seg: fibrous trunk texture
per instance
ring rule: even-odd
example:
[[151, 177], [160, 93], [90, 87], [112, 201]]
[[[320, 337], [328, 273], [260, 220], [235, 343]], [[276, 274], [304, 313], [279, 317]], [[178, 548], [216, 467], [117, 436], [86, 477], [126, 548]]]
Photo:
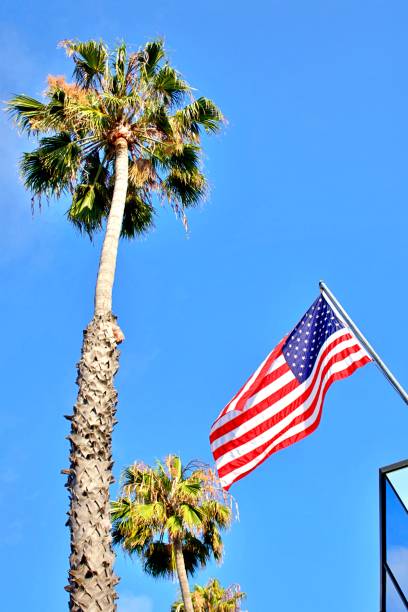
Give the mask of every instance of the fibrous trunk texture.
[[174, 544], [176, 567], [178, 577], [183, 601], [184, 603], [184, 608], [185, 612], [194, 612], [188, 580], [186, 571], [185, 566], [184, 559], [181, 542], [177, 541]]
[[114, 388], [114, 376], [118, 368], [119, 353], [116, 346], [124, 338], [112, 314], [112, 293], [118, 248], [126, 199], [128, 176], [128, 147], [125, 138], [118, 138], [115, 144], [115, 184], [100, 261], [95, 293], [95, 309], [94, 318], [85, 330], [81, 358], [78, 367], [77, 383], [79, 387], [77, 400], [71, 420], [70, 449], [70, 466], [67, 485], [70, 493], [70, 507], [68, 523], [71, 533], [71, 549], [68, 591], [70, 595], [70, 610], [74, 612], [114, 612], [116, 608], [115, 586], [118, 581], [113, 571], [114, 555], [112, 550], [109, 489], [112, 481], [112, 464], [111, 445], [117, 399], [117, 394]]
[[115, 317], [108, 315], [96, 315], [84, 332], [84, 339], [81, 359], [78, 365], [78, 396], [71, 422], [70, 447], [70, 467], [67, 485], [70, 493], [70, 507], [68, 523], [71, 531], [71, 549], [69, 579], [70, 609], [75, 612], [113, 612], [116, 608], [115, 586], [118, 581], [113, 572], [114, 555], [112, 551], [109, 490], [112, 479], [112, 466], [111, 443], [117, 399], [117, 394], [113, 385], [113, 379], [118, 367], [118, 351], [112, 329]]

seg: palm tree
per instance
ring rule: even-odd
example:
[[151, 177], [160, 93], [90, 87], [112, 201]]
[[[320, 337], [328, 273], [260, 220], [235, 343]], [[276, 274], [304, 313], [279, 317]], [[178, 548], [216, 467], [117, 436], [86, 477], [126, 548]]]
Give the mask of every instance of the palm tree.
[[[223, 588], [217, 579], [210, 579], [206, 586], [195, 585], [192, 595], [192, 601], [195, 612], [239, 612], [241, 609], [240, 602], [247, 597], [245, 593], [241, 591], [239, 585], [232, 585], [227, 588]], [[171, 612], [185, 612], [184, 601], [178, 600], [172, 605]]]
[[222, 557], [223, 547], [220, 531], [229, 526], [232, 515], [230, 497], [222, 488], [214, 472], [207, 467], [196, 463], [191, 463], [184, 467], [178, 456], [170, 455], [163, 463], [158, 461], [153, 468], [137, 462], [124, 471], [121, 495], [112, 505], [113, 529], [113, 540], [129, 553], [136, 553], [142, 561], [144, 570], [155, 577], [173, 576], [177, 575], [186, 612], [193, 612], [187, 574], [193, 574], [198, 567], [204, 566], [212, 556], [219, 562]]
[[124, 338], [112, 312], [112, 295], [119, 238], [132, 238], [152, 228], [157, 203], [166, 199], [186, 224], [185, 210], [199, 202], [206, 193], [206, 180], [200, 168], [201, 132], [217, 132], [222, 122], [221, 111], [209, 100], [202, 97], [194, 99], [190, 87], [167, 61], [163, 43], [159, 40], [147, 43], [141, 51], [129, 53], [123, 43], [111, 52], [103, 42], [90, 40], [85, 42], [65, 41], [61, 43], [74, 63], [73, 82], [69, 83], [62, 77], [49, 77], [43, 101], [24, 95], [17, 95], [7, 104], [20, 130], [37, 140], [37, 148], [22, 155], [21, 172], [26, 187], [33, 195], [32, 203], [45, 198], [70, 198], [67, 217], [76, 227], [92, 236], [99, 230], [105, 229], [96, 284], [93, 318], [85, 330], [77, 381], [79, 392], [71, 420], [70, 447], [70, 465], [67, 485], [70, 495], [69, 525], [71, 533], [71, 550], [69, 579], [70, 609], [76, 611], [97, 610], [114, 611], [116, 598], [110, 523], [109, 487], [112, 480], [111, 439], [117, 400], [113, 382], [118, 366], [117, 344]]

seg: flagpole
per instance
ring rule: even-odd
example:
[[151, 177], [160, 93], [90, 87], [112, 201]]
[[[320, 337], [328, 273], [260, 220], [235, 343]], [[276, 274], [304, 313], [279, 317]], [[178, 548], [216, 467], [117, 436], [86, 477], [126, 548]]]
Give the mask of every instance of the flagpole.
[[362, 345], [390, 383], [399, 394], [406, 404], [408, 404], [408, 394], [382, 360], [342, 306], [324, 282], [320, 280], [319, 287], [321, 292], [333, 308], [337, 310], [341, 317], [347, 325], [354, 333]]

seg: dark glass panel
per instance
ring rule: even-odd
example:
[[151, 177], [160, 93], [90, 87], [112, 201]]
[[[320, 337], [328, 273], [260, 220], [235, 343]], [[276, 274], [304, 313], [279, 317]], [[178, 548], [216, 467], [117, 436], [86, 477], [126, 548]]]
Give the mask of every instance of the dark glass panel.
[[388, 473], [387, 477], [391, 483], [405, 507], [408, 512], [408, 467], [403, 467]]
[[407, 612], [407, 609], [401, 599], [391, 580], [387, 574], [386, 583], [386, 612]]
[[406, 598], [408, 599], [408, 514], [405, 508], [401, 503], [388, 481], [386, 479], [386, 561]]

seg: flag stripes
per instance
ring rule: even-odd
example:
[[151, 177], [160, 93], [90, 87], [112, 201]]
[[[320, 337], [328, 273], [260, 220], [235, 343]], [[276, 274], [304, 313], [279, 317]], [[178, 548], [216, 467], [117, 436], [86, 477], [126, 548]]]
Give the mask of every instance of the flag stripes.
[[223, 410], [212, 427], [210, 437], [211, 448], [216, 462], [218, 473], [224, 488], [228, 489], [232, 483], [246, 475], [273, 453], [303, 438], [313, 431], [319, 425], [324, 398], [332, 382], [346, 377], [371, 360], [350, 330], [342, 326], [328, 336], [321, 346], [310, 374], [305, 381], [299, 381], [283, 355], [283, 348], [289, 339], [285, 338], [266, 359], [233, 399]]

